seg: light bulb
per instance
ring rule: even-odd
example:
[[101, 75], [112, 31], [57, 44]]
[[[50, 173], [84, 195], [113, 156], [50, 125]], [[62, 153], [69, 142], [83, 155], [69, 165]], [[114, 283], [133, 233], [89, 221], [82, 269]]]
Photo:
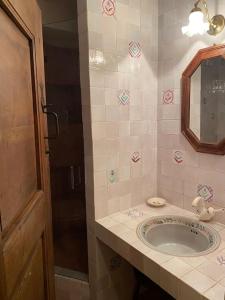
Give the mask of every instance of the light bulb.
[[189, 23], [187, 26], [183, 26], [182, 29], [182, 33], [190, 37], [197, 34], [203, 35], [205, 33], [209, 30], [209, 22], [204, 22], [204, 15], [202, 11], [198, 10], [199, 11], [193, 11], [189, 16]]

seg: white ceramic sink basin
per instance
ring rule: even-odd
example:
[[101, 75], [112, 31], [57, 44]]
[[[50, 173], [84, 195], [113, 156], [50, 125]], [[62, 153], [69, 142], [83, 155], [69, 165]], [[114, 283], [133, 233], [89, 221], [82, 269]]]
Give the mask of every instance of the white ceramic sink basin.
[[204, 255], [214, 251], [219, 245], [221, 240], [219, 235], [216, 230], [207, 224], [203, 223], [191, 218], [171, 215], [164, 216], [160, 216], [151, 218], [146, 220], [139, 225], [137, 229], [137, 233], [140, 239], [147, 245], [157, 251], [167, 254], [175, 256], [188, 256], [190, 257]]

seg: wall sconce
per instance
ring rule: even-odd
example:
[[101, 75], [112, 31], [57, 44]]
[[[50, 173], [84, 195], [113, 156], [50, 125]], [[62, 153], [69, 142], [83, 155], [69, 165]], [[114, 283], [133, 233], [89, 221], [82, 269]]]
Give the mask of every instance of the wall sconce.
[[[210, 18], [208, 10], [208, 8], [206, 0], [198, 0], [194, 5], [194, 7], [191, 12], [189, 16], [189, 23], [187, 26], [183, 26], [182, 29], [182, 33], [190, 37], [197, 34], [201, 34], [202, 35], [207, 32], [209, 35], [213, 35], [214, 36], [222, 32], [224, 28], [225, 24], [225, 19], [223, 15], [216, 15], [211, 18]], [[199, 7], [199, 3], [203, 5], [203, 10]], [[204, 22], [204, 17], [206, 17], [207, 21], [208, 22]]]

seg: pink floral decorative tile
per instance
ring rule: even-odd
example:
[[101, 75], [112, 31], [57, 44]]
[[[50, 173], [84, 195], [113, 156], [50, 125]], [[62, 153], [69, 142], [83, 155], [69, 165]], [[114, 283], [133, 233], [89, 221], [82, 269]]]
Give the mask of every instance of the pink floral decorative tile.
[[174, 100], [174, 90], [170, 89], [169, 89], [163, 92], [163, 104], [172, 104]]
[[174, 150], [173, 152], [173, 156], [172, 158], [174, 163], [177, 164], [182, 164], [184, 161], [184, 153], [182, 151], [178, 150]]
[[209, 202], [213, 201], [213, 196], [214, 192], [212, 187], [211, 186], [199, 184], [197, 188], [197, 194], [201, 197], [206, 201]]
[[133, 41], [129, 43], [129, 53], [131, 57], [136, 58], [140, 57], [141, 55], [141, 46], [139, 42], [135, 42]]
[[134, 152], [132, 156], [132, 161], [135, 163], [139, 162], [141, 160], [141, 156], [139, 152]]
[[102, 2], [103, 14], [104, 14], [108, 16], [113, 16], [115, 15], [116, 7], [115, 0], [103, 0]]
[[125, 105], [127, 105], [129, 103], [130, 97], [130, 92], [127, 90], [120, 90], [118, 93], [118, 98], [120, 102], [120, 104]]

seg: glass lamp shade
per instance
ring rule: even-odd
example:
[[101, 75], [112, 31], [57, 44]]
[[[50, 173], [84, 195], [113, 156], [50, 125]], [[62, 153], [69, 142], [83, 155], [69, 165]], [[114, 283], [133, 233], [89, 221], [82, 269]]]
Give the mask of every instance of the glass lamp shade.
[[204, 22], [204, 15], [202, 11], [192, 11], [189, 17], [189, 23], [187, 26], [183, 26], [182, 29], [182, 33], [190, 37], [197, 34], [203, 35], [205, 33], [209, 30], [209, 24], [208, 22]]

